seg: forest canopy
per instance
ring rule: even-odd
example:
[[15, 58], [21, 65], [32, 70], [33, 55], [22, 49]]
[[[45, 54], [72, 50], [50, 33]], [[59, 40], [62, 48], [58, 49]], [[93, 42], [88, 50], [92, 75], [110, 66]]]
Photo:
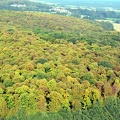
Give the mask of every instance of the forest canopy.
[[[101, 115], [104, 120], [104, 112], [107, 117], [106, 119], [113, 120], [119, 118], [120, 86], [120, 33], [112, 29], [108, 30], [102, 26], [100, 22], [95, 22], [88, 20], [83, 20], [78, 18], [34, 12], [9, 11], [0, 11], [0, 117], [8, 119], [16, 119], [16, 116], [21, 117], [29, 117], [30, 120], [33, 117], [42, 116], [43, 114], [43, 119], [49, 118], [48, 116], [54, 117], [64, 119], [64, 115], [68, 112], [68, 114], [71, 119], [74, 117], [86, 116], [85, 118], [92, 117], [92, 112], [95, 112], [95, 110], [101, 111]], [[115, 107], [118, 112], [119, 113], [115, 113]], [[98, 110], [98, 104], [101, 107]], [[98, 117], [94, 115], [94, 119]], [[107, 108], [111, 106], [110, 110]], [[61, 111], [66, 111], [65, 113]]]

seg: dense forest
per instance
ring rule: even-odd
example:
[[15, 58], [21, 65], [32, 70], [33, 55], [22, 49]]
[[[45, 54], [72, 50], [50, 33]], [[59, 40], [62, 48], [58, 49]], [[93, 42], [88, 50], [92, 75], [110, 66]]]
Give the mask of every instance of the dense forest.
[[9, 11], [1, 10], [0, 13], [0, 119], [15, 120], [54, 120], [79, 120], [77, 119], [86, 120], [118, 120], [120, 116], [120, 33], [115, 31], [111, 24], [103, 22], [95, 22], [72, 17], [33, 12], [13, 11]]
[[105, 19], [110, 18], [119, 20], [120, 18], [120, 12], [118, 11], [110, 10], [106, 10], [101, 8], [101, 9], [94, 10], [90, 10], [86, 8], [86, 9], [79, 8], [77, 9], [69, 9], [71, 8], [67, 9], [72, 13], [72, 16], [79, 17], [81, 17], [81, 15], [85, 15], [85, 18], [93, 20], [98, 19]]

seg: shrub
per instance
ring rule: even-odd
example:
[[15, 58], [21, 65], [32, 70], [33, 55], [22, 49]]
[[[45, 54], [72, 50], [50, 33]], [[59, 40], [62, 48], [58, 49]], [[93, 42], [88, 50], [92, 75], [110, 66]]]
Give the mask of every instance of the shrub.
[[40, 63], [43, 64], [47, 62], [48, 62], [48, 60], [44, 58], [40, 58], [36, 63]]

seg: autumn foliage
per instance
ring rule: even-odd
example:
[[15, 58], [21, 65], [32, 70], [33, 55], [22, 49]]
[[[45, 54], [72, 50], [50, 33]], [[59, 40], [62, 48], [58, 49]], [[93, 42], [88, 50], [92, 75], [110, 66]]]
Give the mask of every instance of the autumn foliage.
[[79, 18], [68, 17], [56, 15], [52, 15], [40, 13], [24, 12], [0, 11], [0, 117], [10, 116], [17, 113], [21, 108], [25, 108], [26, 114], [32, 113], [43, 112], [57, 112], [61, 110], [66, 110], [71, 111], [90, 108], [99, 101], [101, 105], [105, 105], [104, 99], [110, 97], [120, 97], [120, 45], [119, 41], [120, 39], [120, 34], [115, 31], [107, 31], [91, 21], [78, 19]]

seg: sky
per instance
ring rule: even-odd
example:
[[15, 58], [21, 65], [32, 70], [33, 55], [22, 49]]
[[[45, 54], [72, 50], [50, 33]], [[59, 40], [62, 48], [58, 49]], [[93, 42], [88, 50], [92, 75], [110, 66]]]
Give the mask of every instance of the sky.
[[[90, 2], [97, 1], [95, 2], [100, 1], [111, 1], [115, 2], [116, 1], [120, 1], [120, 0], [36, 0], [39, 1], [57, 1], [55, 2], [59, 1], [63, 1], [62, 2], [66, 1], [70, 2], [73, 1], [71, 2], [80, 1], [92, 1]], [[35, 0], [33, 0], [33, 1], [34, 1]]]
[[49, 2], [47, 1], [54, 2], [64, 2], [62, 3], [67, 2], [85, 2], [83, 1], [90, 2], [100, 2], [98, 1], [102, 2], [100, 1], [106, 2], [104, 1], [108, 2], [106, 1], [111, 2], [119, 2], [120, 0], [31, 0], [34, 1], [45, 1]]

